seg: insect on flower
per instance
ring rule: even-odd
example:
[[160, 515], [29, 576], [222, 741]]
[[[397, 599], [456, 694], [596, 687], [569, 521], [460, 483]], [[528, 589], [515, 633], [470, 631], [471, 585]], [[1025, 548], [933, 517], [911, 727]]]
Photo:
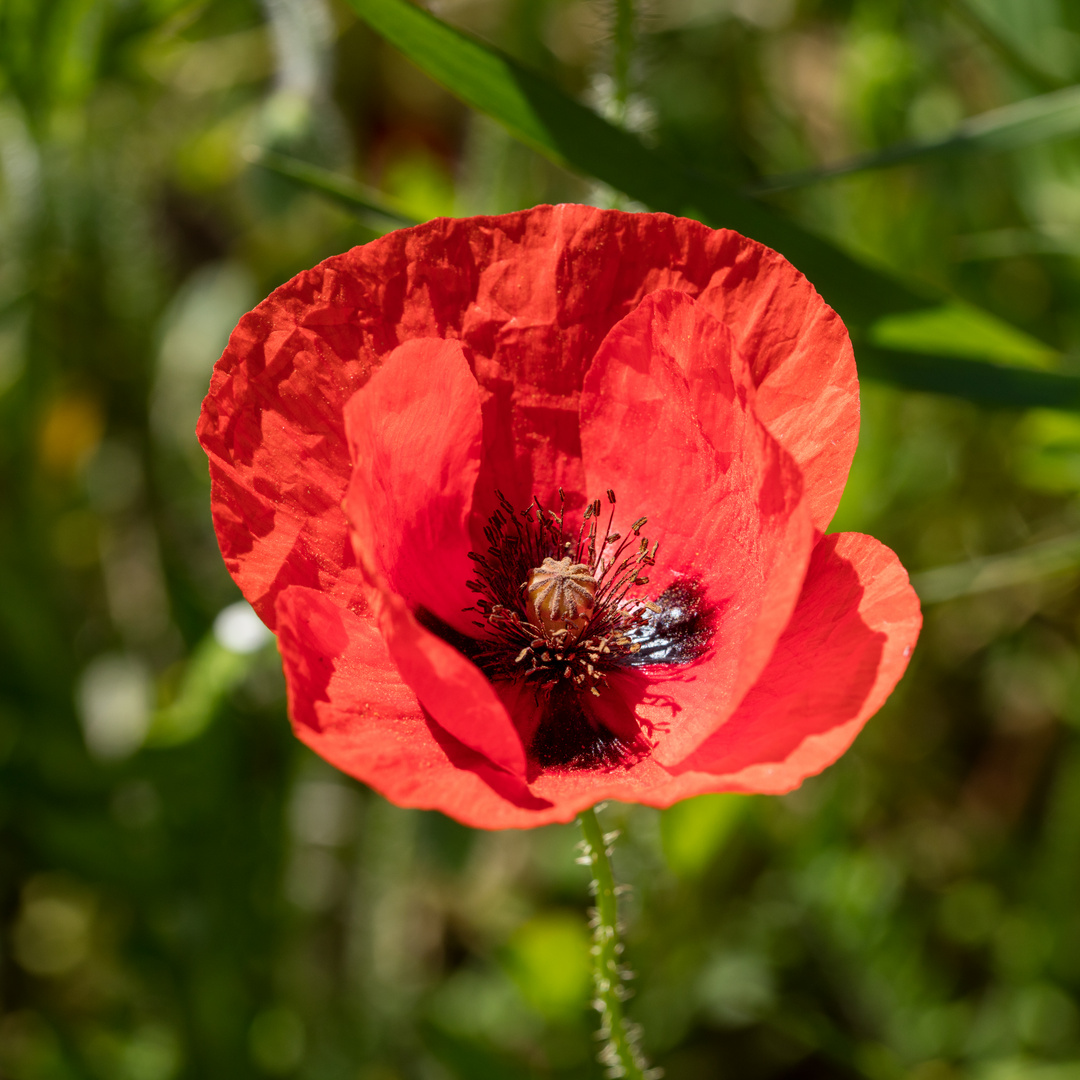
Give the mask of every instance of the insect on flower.
[[922, 621], [917, 600], [895, 555], [867, 535], [824, 535], [842, 491], [858, 436], [858, 384], [844, 325], [787, 260], [751, 240], [671, 216], [558, 205], [495, 217], [435, 221], [391, 234], [299, 274], [241, 320], [215, 372], [198, 431], [210, 459], [215, 527], [229, 570], [265, 622], [278, 632], [294, 729], [317, 753], [402, 805], [437, 808], [470, 825], [497, 828], [563, 821], [605, 797], [661, 806], [709, 790], [784, 792], [837, 759], [905, 670]]

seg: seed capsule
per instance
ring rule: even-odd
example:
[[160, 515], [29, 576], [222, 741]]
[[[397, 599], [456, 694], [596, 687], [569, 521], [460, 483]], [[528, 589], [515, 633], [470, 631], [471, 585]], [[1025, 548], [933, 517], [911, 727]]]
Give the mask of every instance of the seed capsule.
[[596, 581], [585, 564], [575, 563], [568, 557], [556, 561], [548, 556], [540, 567], [530, 570], [526, 586], [526, 615], [533, 626], [542, 626], [550, 635], [563, 630], [573, 641], [588, 623], [594, 604]]

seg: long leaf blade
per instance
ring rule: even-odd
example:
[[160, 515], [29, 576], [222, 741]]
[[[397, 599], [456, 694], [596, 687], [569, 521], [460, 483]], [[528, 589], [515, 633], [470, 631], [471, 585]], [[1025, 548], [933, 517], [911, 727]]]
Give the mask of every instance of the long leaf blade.
[[1033, 582], [1075, 571], [1080, 565], [1080, 534], [1072, 533], [1003, 554], [983, 557], [966, 562], [927, 570], [912, 576], [912, 582], [923, 604], [937, 603], [992, 590]]
[[315, 191], [357, 213], [374, 218], [373, 225], [394, 228], [417, 224], [417, 220], [387, 198], [352, 179], [300, 159], [259, 148], [253, 148], [249, 154], [251, 163], [292, 181], [303, 188]]
[[856, 351], [861, 375], [908, 389], [957, 396], [985, 404], [1025, 408], [1037, 407], [1080, 410], [1080, 378], [1070, 374], [1042, 371], [951, 356], [932, 355], [919, 352], [883, 348], [862, 342]]
[[854, 173], [879, 169], [926, 158], [963, 153], [1003, 151], [1080, 134], [1080, 86], [1072, 86], [1057, 91], [1025, 99], [969, 118], [961, 123], [953, 133], [938, 139], [900, 143], [878, 152], [863, 154], [831, 165], [768, 178], [754, 189], [755, 193], [768, 193], [792, 189]]

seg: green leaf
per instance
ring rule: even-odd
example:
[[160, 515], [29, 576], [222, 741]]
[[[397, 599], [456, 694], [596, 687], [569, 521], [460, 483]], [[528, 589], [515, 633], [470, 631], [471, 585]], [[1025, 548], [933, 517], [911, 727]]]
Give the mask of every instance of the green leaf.
[[1065, 80], [1047, 71], [1028, 54], [1029, 49], [1015, 41], [998, 19], [994, 19], [984, 4], [973, 5], [969, 0], [947, 0], [948, 7], [980, 37], [984, 44], [997, 54], [999, 59], [1035, 89], [1045, 91], [1058, 89], [1067, 84]]
[[1018, 408], [1040, 407], [1075, 410], [1080, 409], [1080, 378], [1072, 375], [978, 361], [956, 356], [932, 355], [916, 351], [882, 348], [865, 342], [857, 348], [859, 375], [912, 390], [952, 395], [989, 405], [1005, 405]]
[[251, 163], [293, 181], [299, 186], [318, 192], [363, 217], [378, 231], [417, 224], [416, 219], [410, 216], [390, 199], [350, 178], [297, 158], [255, 147], [248, 154]]
[[959, 301], [954, 301], [937, 307], [887, 316], [877, 321], [868, 334], [869, 344], [895, 350], [963, 357], [977, 356], [991, 362], [1051, 370], [1059, 359], [1055, 350], [981, 309]]
[[660, 818], [663, 849], [670, 867], [678, 876], [689, 877], [700, 876], [737, 826], [750, 802], [746, 795], [734, 793], [717, 793], [703, 795], [683, 800], [663, 811]]
[[936, 139], [900, 143], [881, 151], [859, 155], [841, 162], [819, 168], [768, 178], [754, 189], [756, 193], [766, 193], [792, 189], [853, 173], [883, 168], [925, 158], [962, 153], [1006, 151], [1041, 142], [1073, 136], [1080, 132], [1080, 86], [1072, 86], [1030, 98], [968, 118], [952, 134]]
[[527, 1002], [544, 1016], [559, 1020], [577, 1016], [587, 1007], [592, 983], [592, 965], [590, 961], [592, 938], [585, 920], [579, 914], [566, 911], [552, 911], [538, 914], [517, 928], [506, 946], [504, 964]]
[[[972, 361], [986, 354], [977, 341], [966, 354], [973, 359], [965, 363], [938, 354], [964, 351], [955, 333], [938, 346], [924, 335], [905, 352], [865, 348], [877, 323], [891, 316], [938, 312], [948, 324], [957, 305], [908, 285], [887, 271], [858, 260], [723, 181], [691, 169], [642, 144], [635, 136], [612, 125], [540, 76], [494, 48], [465, 35], [404, 0], [346, 0], [359, 15], [418, 66], [474, 108], [495, 118], [516, 137], [552, 160], [578, 172], [595, 177], [652, 208], [698, 219], [712, 226], [732, 228], [780, 251], [812, 281], [821, 294], [843, 317], [856, 342], [859, 358], [870, 357], [867, 373], [913, 388], [953, 393], [976, 400], [1016, 406], [1037, 402], [1070, 409], [1080, 404], [1080, 378], [1027, 371], [1012, 379], [1008, 370]], [[987, 313], [979, 313], [983, 335], [997, 331], [1016, 351], [1019, 340], [1030, 344], [1030, 363], [1044, 367], [1048, 347]]]
[[615, 102], [624, 120], [626, 109], [630, 94], [630, 76], [634, 43], [635, 13], [633, 0], [616, 0], [612, 30], [614, 56], [613, 61], [613, 77]]

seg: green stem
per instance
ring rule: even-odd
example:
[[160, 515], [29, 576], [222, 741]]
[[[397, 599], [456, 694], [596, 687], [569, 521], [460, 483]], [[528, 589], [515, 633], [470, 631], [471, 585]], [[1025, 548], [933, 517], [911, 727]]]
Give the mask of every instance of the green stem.
[[639, 1029], [625, 1020], [623, 1005], [626, 994], [624, 983], [627, 973], [618, 961], [623, 949], [618, 937], [617, 892], [609, 856], [614, 834], [604, 835], [594, 808], [580, 813], [579, 820], [584, 837], [582, 863], [590, 866], [593, 874], [592, 888], [597, 901], [593, 915], [594, 943], [592, 951], [594, 959], [595, 1006], [601, 1017], [600, 1037], [606, 1041], [598, 1059], [608, 1069], [607, 1076], [637, 1080], [648, 1080], [661, 1074], [649, 1070], [638, 1045]]
[[613, 69], [614, 97], [618, 114], [617, 119], [620, 124], [624, 124], [630, 93], [630, 77], [631, 61], [634, 44], [634, 7], [633, 0], [615, 0], [615, 13], [613, 29], [614, 46]]

